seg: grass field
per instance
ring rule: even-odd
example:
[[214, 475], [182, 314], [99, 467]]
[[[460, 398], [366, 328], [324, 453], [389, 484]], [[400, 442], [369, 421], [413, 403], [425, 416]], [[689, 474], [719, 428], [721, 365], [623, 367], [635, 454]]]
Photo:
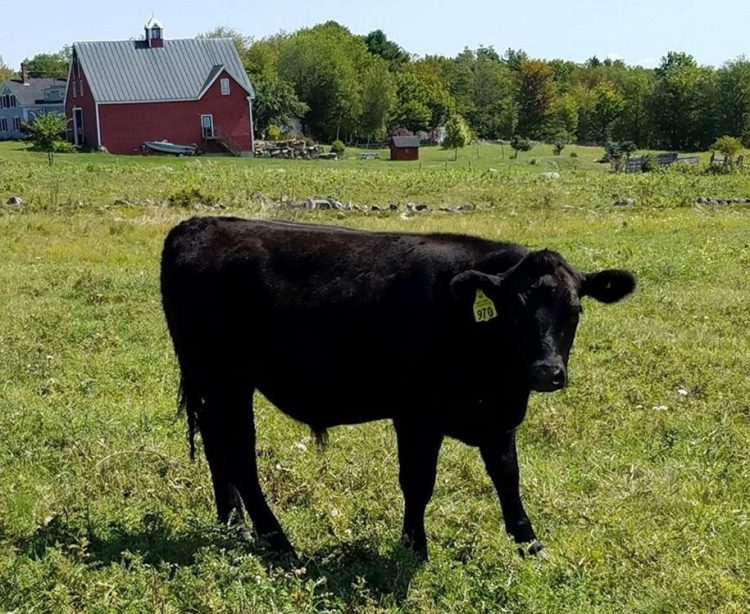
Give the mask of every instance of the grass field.
[[[51, 612], [747, 612], [750, 592], [750, 207], [695, 207], [695, 196], [750, 196], [749, 177], [670, 173], [614, 177], [592, 162], [598, 152], [581, 148], [578, 168], [563, 168], [553, 156], [537, 152], [537, 165], [503, 159], [490, 147], [470, 169], [467, 158], [451, 164], [452, 152], [428, 151], [422, 164], [394, 165], [384, 161], [296, 162], [219, 159], [124, 158], [92, 154], [58, 156], [53, 168], [15, 143], [0, 145], [0, 482], [0, 611]], [[633, 297], [613, 307], [587, 302], [570, 366], [571, 384], [564, 392], [535, 396], [519, 433], [522, 497], [548, 556], [523, 560], [504, 533], [499, 504], [476, 451], [449, 440], [441, 452], [437, 489], [426, 516], [431, 560], [421, 567], [398, 543], [402, 507], [393, 430], [387, 422], [333, 429], [327, 450], [317, 451], [307, 431], [260, 399], [257, 412], [261, 479], [271, 504], [303, 559], [304, 569], [270, 567], [259, 548], [242, 544], [216, 524], [206, 461], [189, 462], [184, 423], [175, 410], [176, 367], [160, 307], [157, 258], [166, 230], [183, 217], [211, 212], [256, 216], [291, 216], [266, 201], [282, 198], [331, 197], [363, 203], [476, 204], [469, 214], [371, 215], [330, 212], [293, 213], [295, 218], [362, 228], [465, 232], [558, 249], [579, 268], [625, 267], [635, 272], [641, 285]], [[196, 187], [223, 207], [177, 208], [163, 203], [185, 186]], [[537, 176], [557, 163], [561, 179], [553, 182]], [[636, 197], [636, 207], [611, 207], [615, 197]], [[1, 205], [14, 194], [26, 200], [22, 207]]]

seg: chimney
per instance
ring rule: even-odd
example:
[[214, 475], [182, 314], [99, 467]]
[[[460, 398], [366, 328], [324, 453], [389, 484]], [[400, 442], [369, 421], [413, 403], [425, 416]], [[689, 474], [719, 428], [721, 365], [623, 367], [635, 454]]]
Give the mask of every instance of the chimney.
[[28, 66], [26, 62], [22, 62], [21, 67], [21, 75], [22, 83], [25, 85], [29, 85], [30, 83], [29, 73]]

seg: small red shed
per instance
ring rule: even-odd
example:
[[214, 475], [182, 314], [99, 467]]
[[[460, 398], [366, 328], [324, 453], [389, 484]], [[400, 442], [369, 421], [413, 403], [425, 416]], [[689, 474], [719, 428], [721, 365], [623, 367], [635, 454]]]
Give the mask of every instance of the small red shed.
[[389, 139], [390, 155], [390, 159], [403, 161], [406, 160], [419, 160], [419, 152], [420, 142], [418, 136], [393, 136]]
[[164, 40], [162, 23], [152, 17], [145, 27], [144, 40], [89, 42], [77, 42], [73, 44], [65, 101], [69, 140], [76, 144], [120, 154], [139, 153], [145, 141], [167, 141], [181, 145], [195, 145], [203, 151], [216, 152], [229, 151], [237, 155], [252, 155], [254, 144], [252, 124], [252, 102], [255, 95], [232, 39], [196, 39]]

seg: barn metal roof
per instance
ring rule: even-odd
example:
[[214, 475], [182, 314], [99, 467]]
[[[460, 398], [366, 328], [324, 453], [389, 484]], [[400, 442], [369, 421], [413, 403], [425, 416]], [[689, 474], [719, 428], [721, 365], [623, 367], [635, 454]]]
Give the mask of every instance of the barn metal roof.
[[393, 136], [392, 139], [394, 146], [398, 148], [412, 148], [420, 146], [420, 142], [419, 137], [415, 136]]
[[198, 99], [207, 87], [223, 69], [243, 87], [251, 97], [256, 97], [232, 39], [188, 39], [164, 40], [163, 47], [148, 47], [146, 41], [77, 42], [72, 45], [82, 67], [95, 100], [100, 103], [175, 101]]

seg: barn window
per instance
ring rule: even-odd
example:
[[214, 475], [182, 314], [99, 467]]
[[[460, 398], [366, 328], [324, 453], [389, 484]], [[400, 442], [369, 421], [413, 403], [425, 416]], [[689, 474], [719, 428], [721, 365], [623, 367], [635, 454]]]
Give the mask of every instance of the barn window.
[[80, 96], [84, 96], [84, 83], [82, 79], [80, 80], [79, 81], [79, 94]]
[[220, 80], [221, 94], [224, 95], [229, 95], [230, 93], [230, 86], [229, 79], [227, 78], [223, 78]]

